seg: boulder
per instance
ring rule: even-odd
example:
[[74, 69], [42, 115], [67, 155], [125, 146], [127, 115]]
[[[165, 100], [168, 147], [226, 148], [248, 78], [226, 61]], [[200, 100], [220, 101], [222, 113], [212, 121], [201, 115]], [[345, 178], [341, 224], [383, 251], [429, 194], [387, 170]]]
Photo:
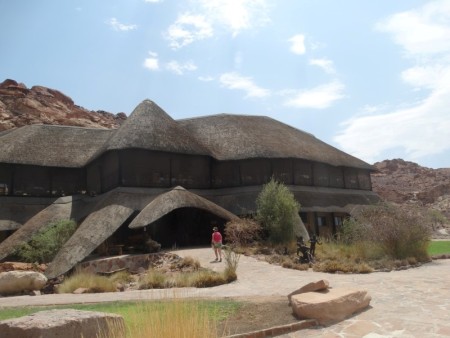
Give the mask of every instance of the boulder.
[[24, 271], [33, 271], [44, 272], [46, 268], [45, 264], [26, 263], [20, 262], [4, 262], [0, 263], [0, 272], [4, 272], [17, 270]]
[[0, 272], [0, 294], [5, 295], [17, 294], [26, 291], [41, 290], [45, 286], [47, 282], [47, 278], [41, 273], [34, 271], [10, 271], [6, 272]]
[[291, 297], [294, 295], [309, 292], [319, 291], [326, 290], [329, 288], [329, 282], [326, 280], [324, 280], [323, 279], [318, 281], [309, 283], [294, 291], [288, 295], [289, 304], [291, 304]]
[[70, 309], [55, 310], [41, 311], [34, 314], [13, 319], [0, 321], [0, 330], [2, 338], [35, 338], [39, 337], [52, 338], [60, 337], [69, 338], [92, 337], [125, 337], [125, 324], [122, 316], [114, 314]]
[[76, 294], [81, 294], [90, 293], [90, 289], [89, 288], [85, 288], [81, 287], [79, 288], [78, 288], [71, 293]]
[[333, 323], [344, 319], [357, 312], [361, 311], [369, 305], [371, 298], [365, 290], [355, 290], [343, 288], [339, 288], [335, 289], [331, 289], [327, 292], [310, 292], [297, 294], [291, 297], [292, 307], [294, 314], [300, 319], [315, 319], [321, 325]]

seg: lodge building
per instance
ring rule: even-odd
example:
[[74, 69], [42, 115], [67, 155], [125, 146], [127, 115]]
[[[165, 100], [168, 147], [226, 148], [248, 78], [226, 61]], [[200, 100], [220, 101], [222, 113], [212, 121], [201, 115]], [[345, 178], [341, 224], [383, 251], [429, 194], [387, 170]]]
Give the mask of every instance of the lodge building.
[[[19, 229], [37, 229], [36, 216], [52, 218], [62, 210], [65, 204], [67, 211], [61, 213], [82, 223], [95, 212], [113, 205], [128, 209], [116, 227], [133, 225], [133, 220], [152, 200], [177, 188], [188, 200], [165, 213], [165, 223], [174, 221], [173, 210], [187, 208], [193, 211], [183, 216], [185, 224], [214, 221], [223, 222], [235, 216], [243, 216], [255, 213], [255, 201], [263, 185], [273, 177], [287, 185], [301, 205], [300, 216], [308, 232], [326, 236], [336, 233], [343, 220], [354, 206], [378, 202], [378, 196], [372, 191], [370, 174], [373, 170], [372, 166], [323, 142], [312, 135], [267, 117], [224, 114], [178, 120], [173, 119], [151, 100], [144, 100], [116, 131], [64, 126], [30, 125], [0, 133], [0, 226], [6, 236]], [[0, 243], [0, 260], [16, 240], [11, 235], [5, 243]], [[194, 204], [186, 202], [197, 196], [208, 202], [199, 214]], [[203, 213], [216, 207], [223, 210], [222, 216]], [[143, 222], [142, 227], [152, 226]], [[193, 242], [185, 239], [185, 245]]]

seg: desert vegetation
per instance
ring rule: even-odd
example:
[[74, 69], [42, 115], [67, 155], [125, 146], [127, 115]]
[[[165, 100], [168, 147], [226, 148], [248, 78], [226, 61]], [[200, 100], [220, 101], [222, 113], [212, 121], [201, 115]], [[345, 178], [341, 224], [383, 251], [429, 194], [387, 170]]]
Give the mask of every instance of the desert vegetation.
[[383, 202], [376, 205], [362, 206], [354, 210], [351, 216], [346, 220], [336, 236], [328, 238], [323, 238], [321, 244], [316, 247], [316, 255], [313, 262], [309, 264], [301, 264], [297, 256], [293, 228], [292, 212], [298, 212], [299, 206], [291, 201], [293, 197], [283, 184], [272, 179], [264, 188], [257, 200], [258, 209], [256, 217], [252, 219], [244, 219], [227, 223], [225, 230], [226, 236], [234, 245], [236, 251], [264, 259], [270, 263], [293, 269], [304, 270], [311, 268], [315, 271], [329, 272], [360, 273], [369, 273], [376, 270], [391, 270], [419, 264], [430, 260], [430, 255], [428, 251], [433, 223], [440, 219], [437, 213], [425, 213], [420, 209], [412, 207], [406, 208]]
[[268, 241], [273, 244], [288, 244], [294, 240], [294, 235], [295, 215], [298, 214], [300, 207], [294, 196], [284, 184], [272, 178], [263, 188], [256, 201], [256, 220], [260, 223]]
[[70, 220], [59, 220], [54, 222], [50, 223], [45, 226], [32, 237], [30, 241], [21, 245], [14, 253], [14, 255], [19, 261], [33, 263], [47, 263], [51, 261], [65, 242], [72, 236], [77, 227], [76, 221]]
[[201, 267], [199, 261], [190, 257], [185, 257], [175, 264], [170, 267], [170, 271], [163, 271], [150, 267], [145, 273], [137, 275], [132, 275], [125, 271], [120, 271], [109, 276], [102, 276], [91, 272], [80, 270], [65, 278], [63, 282], [57, 288], [57, 293], [71, 293], [78, 289], [85, 289], [84, 292], [94, 293], [109, 292], [117, 291], [119, 285], [124, 285], [131, 282], [136, 285], [138, 289], [162, 289], [178, 287], [211, 287], [232, 282], [237, 279], [237, 269], [240, 255], [229, 248], [225, 248], [223, 251], [225, 263], [225, 269], [221, 272], [217, 272], [207, 269]]

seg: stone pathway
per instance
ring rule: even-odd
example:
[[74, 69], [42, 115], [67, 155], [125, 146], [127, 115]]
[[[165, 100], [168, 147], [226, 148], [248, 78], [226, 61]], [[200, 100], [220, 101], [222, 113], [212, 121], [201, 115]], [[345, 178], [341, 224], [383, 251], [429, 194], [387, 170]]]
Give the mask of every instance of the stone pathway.
[[[307, 283], [321, 279], [327, 279], [332, 287], [345, 287], [366, 289], [372, 297], [371, 308], [337, 324], [322, 328], [307, 329], [280, 336], [286, 338], [313, 337], [362, 337], [369, 338], [392, 337], [450, 337], [450, 260], [436, 260], [419, 268], [400, 271], [360, 275], [344, 274], [330, 274], [286, 269], [241, 255], [237, 272], [238, 280], [233, 283], [212, 288], [197, 289], [193, 288], [164, 290], [147, 290], [116, 293], [72, 295], [72, 294], [8, 297], [0, 298], [0, 307], [45, 305], [127, 300], [143, 300], [173, 297], [215, 297], [278, 296], [284, 296]], [[212, 263], [214, 256], [210, 248], [179, 250], [174, 252], [181, 256], [190, 256], [198, 259], [203, 266], [219, 271], [224, 268], [225, 263]]]

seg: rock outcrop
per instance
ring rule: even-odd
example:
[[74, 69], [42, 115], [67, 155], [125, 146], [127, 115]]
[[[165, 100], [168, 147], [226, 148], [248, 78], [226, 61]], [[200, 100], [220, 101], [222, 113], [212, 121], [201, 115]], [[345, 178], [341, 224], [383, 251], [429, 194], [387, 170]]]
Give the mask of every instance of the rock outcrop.
[[50, 338], [63, 337], [68, 338], [91, 337], [125, 337], [125, 326], [123, 317], [119, 315], [99, 312], [85, 311], [70, 309], [65, 309], [61, 310], [55, 310], [41, 311], [34, 314], [13, 319], [0, 321], [0, 327], [1, 337], [6, 338], [15, 338], [19, 337], [24, 338], [43, 337]]
[[46, 264], [25, 263], [23, 262], [4, 262], [0, 263], [0, 272], [17, 271], [35, 271], [43, 273], [46, 269]]
[[309, 283], [294, 291], [288, 295], [289, 304], [291, 304], [291, 297], [298, 294], [309, 292], [321, 291], [326, 290], [329, 288], [329, 282], [326, 280], [324, 280], [323, 279], [318, 281]]
[[41, 86], [33, 86], [30, 90], [24, 84], [8, 79], [0, 83], [0, 132], [6, 130], [32, 124], [41, 124], [62, 125], [109, 129], [117, 128], [126, 118], [126, 114], [122, 113], [114, 114], [103, 111], [90, 111], [75, 104], [72, 99], [59, 91]]
[[45, 286], [47, 282], [47, 278], [41, 273], [34, 271], [10, 271], [6, 272], [0, 272], [0, 295], [11, 295], [18, 294], [29, 291], [40, 290]]
[[393, 159], [375, 163], [376, 172], [371, 175], [373, 189], [383, 200], [401, 205], [423, 207], [430, 210], [435, 210], [448, 218], [447, 224], [440, 224], [439, 229], [442, 230], [442, 225], [450, 234], [450, 168], [435, 169], [423, 167], [415, 163], [398, 159]]
[[317, 280], [319, 281], [309, 283], [294, 291], [288, 295], [289, 302], [296, 317], [300, 319], [313, 319], [319, 324], [326, 325], [340, 321], [368, 307], [370, 303], [371, 299], [366, 290], [361, 290], [342, 288], [329, 288], [329, 282], [326, 280]]
[[295, 315], [300, 319], [315, 319], [320, 325], [326, 325], [340, 321], [364, 309], [369, 306], [371, 299], [366, 290], [355, 290], [343, 288], [333, 289], [323, 292], [308, 292], [295, 295], [291, 297], [292, 308]]

